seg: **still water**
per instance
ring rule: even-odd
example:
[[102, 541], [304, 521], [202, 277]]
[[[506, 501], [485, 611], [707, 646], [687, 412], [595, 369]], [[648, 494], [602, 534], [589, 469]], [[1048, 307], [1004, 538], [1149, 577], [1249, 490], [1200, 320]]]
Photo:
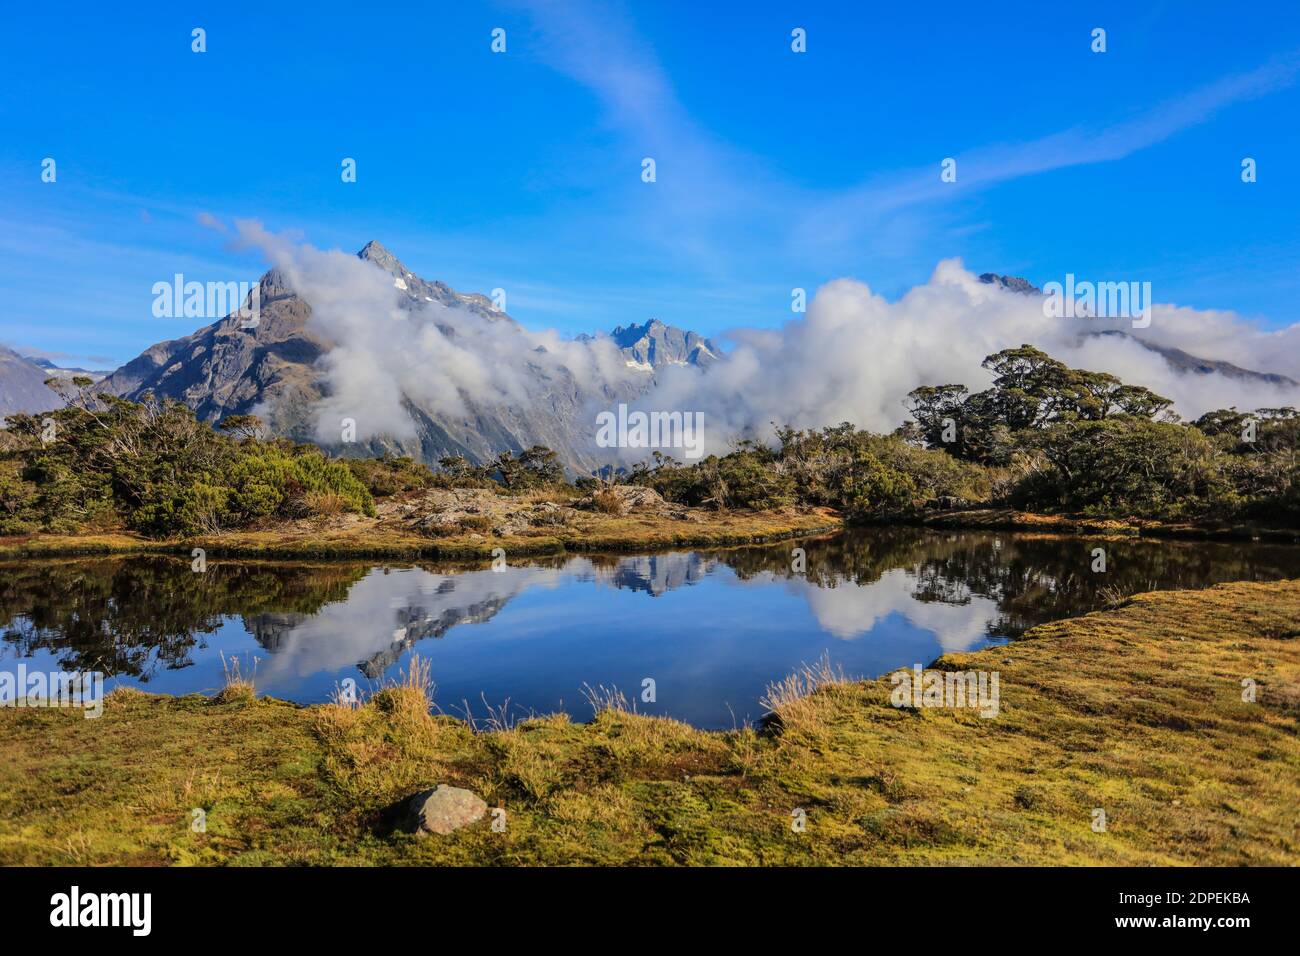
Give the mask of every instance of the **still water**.
[[[363, 694], [398, 675], [414, 653], [431, 661], [437, 707], [448, 713], [481, 717], [507, 703], [511, 716], [566, 710], [578, 720], [591, 716], [582, 686], [618, 687], [645, 713], [670, 715], [707, 728], [730, 727], [762, 717], [760, 699], [766, 684], [825, 654], [851, 676], [869, 676], [1015, 638], [1033, 625], [1095, 609], [1110, 595], [1156, 589], [1204, 587], [1221, 581], [1300, 577], [1300, 547], [1251, 543], [1111, 541], [1001, 533], [863, 529], [819, 539], [739, 549], [520, 561], [497, 572], [487, 567], [324, 562], [209, 562], [206, 573], [193, 573], [187, 558], [119, 557], [0, 564], [0, 668], [101, 670], [117, 683], [168, 693], [215, 692], [223, 685], [223, 655], [255, 670], [257, 692], [306, 703], [324, 700], [349, 677]], [[1103, 543], [1108, 551], [1106, 573], [1091, 572], [1091, 550]], [[640, 700], [644, 679], [654, 679], [656, 701]], [[799, 573], [794, 548], [804, 549], [806, 568]]]

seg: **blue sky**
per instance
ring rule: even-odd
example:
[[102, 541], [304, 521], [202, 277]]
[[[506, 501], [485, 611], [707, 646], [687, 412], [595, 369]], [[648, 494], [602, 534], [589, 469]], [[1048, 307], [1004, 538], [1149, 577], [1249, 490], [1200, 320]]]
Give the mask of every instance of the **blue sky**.
[[[1300, 14], [1293, 3], [1052, 3], [875, 5], [858, 3], [574, 3], [312, 4], [293, 14], [262, 4], [29, 5], [7, 11], [0, 44], [0, 342], [106, 366], [128, 360], [151, 343], [192, 332], [193, 320], [153, 318], [151, 285], [178, 272], [198, 281], [257, 278], [265, 265], [199, 219], [258, 218], [270, 229], [296, 231], [314, 245], [354, 250], [378, 238], [416, 272], [466, 292], [505, 288], [508, 310], [527, 325], [577, 333], [655, 317], [710, 334], [789, 320], [791, 289], [851, 275], [891, 299], [926, 279], [939, 259], [960, 255], [970, 269], [1023, 275], [1040, 284], [1073, 272], [1080, 277], [1151, 281], [1157, 301], [1235, 310], [1269, 328], [1300, 322], [1300, 195], [1295, 172], [1300, 133]], [[944, 157], [958, 159], [958, 182], [939, 182]], [[1256, 158], [1259, 182], [1241, 183], [1240, 161]], [[208, 53], [191, 53], [192, 28], [206, 29]], [[342, 158], [357, 159], [357, 183], [340, 181]], [[1107, 52], [1090, 52], [1092, 28], [1107, 29]], [[790, 51], [792, 28], [807, 30], [807, 53]], [[57, 183], [40, 182], [43, 158], [57, 160]], [[507, 53], [490, 52], [494, 27], [506, 29]], [[656, 159], [657, 183], [641, 182], [641, 160]]]

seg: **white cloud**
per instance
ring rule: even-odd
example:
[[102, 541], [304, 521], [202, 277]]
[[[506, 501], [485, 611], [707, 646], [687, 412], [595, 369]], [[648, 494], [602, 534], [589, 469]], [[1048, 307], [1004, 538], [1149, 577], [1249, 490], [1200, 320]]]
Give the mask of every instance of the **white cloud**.
[[[1046, 316], [1042, 299], [982, 283], [957, 260], [941, 261], [928, 280], [891, 303], [855, 279], [833, 280], [818, 291], [805, 314], [776, 329], [734, 329], [728, 359], [709, 368], [673, 367], [659, 369], [656, 387], [632, 404], [646, 410], [704, 412], [706, 450], [724, 452], [738, 433], [771, 438], [770, 422], [813, 428], [845, 421], [876, 431], [890, 431], [906, 417], [905, 394], [921, 384], [963, 383], [974, 391], [988, 386], [991, 375], [979, 365], [987, 354], [1028, 343], [1075, 367], [1108, 372], [1166, 395], [1186, 418], [1229, 404], [1245, 409], [1283, 404], [1300, 405], [1300, 391], [1226, 377], [1176, 372], [1162, 357], [1121, 336], [1089, 337], [1087, 332], [1116, 327], [1203, 358], [1224, 359], [1246, 368], [1300, 377], [1300, 326], [1266, 332], [1230, 313], [1154, 304], [1150, 328], [1137, 332], [1124, 320], [1064, 319]], [[549, 410], [535, 407], [555, 381], [565, 382], [593, 412], [643, 382], [608, 340], [567, 341], [553, 331], [533, 332], [506, 318], [488, 318], [472, 310], [425, 302], [413, 310], [401, 308], [390, 276], [372, 264], [339, 251], [326, 252], [268, 233], [257, 223], [240, 222], [242, 240], [259, 246], [313, 307], [310, 329], [334, 345], [321, 361], [329, 393], [319, 409], [319, 436], [328, 443], [337, 441], [340, 418], [354, 418], [361, 440], [380, 433], [410, 439], [417, 433], [405, 400], [455, 422], [481, 409], [526, 409], [545, 415]]]
[[1040, 297], [1013, 293], [982, 282], [956, 260], [944, 260], [926, 282], [891, 303], [857, 280], [839, 278], [818, 291], [805, 315], [776, 330], [739, 329], [731, 335], [735, 344], [727, 360], [703, 375], [685, 369], [663, 376], [664, 385], [646, 401], [657, 407], [704, 411], [710, 450], [722, 450], [732, 435], [748, 429], [770, 437], [769, 421], [811, 428], [846, 421], [877, 431], [891, 430], [905, 418], [904, 396], [917, 385], [959, 383], [978, 391], [992, 381], [980, 361], [993, 352], [1027, 342], [1072, 366], [1108, 372], [1169, 397], [1184, 416], [1195, 417], [1213, 408], [1235, 405], [1242, 409], [1281, 404], [1300, 405], [1300, 392], [1222, 376], [1178, 373], [1161, 356], [1118, 336], [1090, 337], [1084, 333], [1116, 327], [1203, 358], [1222, 358], [1249, 369], [1300, 377], [1300, 325], [1275, 332], [1262, 331], [1231, 313], [1201, 311], [1156, 303], [1150, 328], [1138, 333], [1126, 320], [1062, 319], [1045, 316]]

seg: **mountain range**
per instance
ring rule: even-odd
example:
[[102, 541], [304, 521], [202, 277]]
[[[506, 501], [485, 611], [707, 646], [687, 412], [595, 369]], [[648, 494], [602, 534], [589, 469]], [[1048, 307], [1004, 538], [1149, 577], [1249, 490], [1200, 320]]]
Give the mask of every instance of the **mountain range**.
[[64, 379], [71, 379], [77, 377], [88, 377], [94, 382], [98, 382], [111, 374], [113, 370], [95, 370], [72, 366], [66, 367], [57, 365], [52, 361], [46, 358], [28, 357], [28, 361], [45, 370], [47, 377], [54, 377]]
[[[272, 268], [259, 279], [260, 321], [253, 328], [234, 313], [186, 336], [155, 344], [112, 373], [63, 369], [0, 346], [0, 416], [22, 411], [36, 412], [60, 406], [63, 400], [43, 383], [48, 378], [84, 374], [98, 381], [99, 388], [137, 401], [147, 393], [184, 402], [203, 420], [214, 423], [231, 414], [259, 414], [273, 433], [301, 441], [319, 441], [316, 411], [331, 389], [323, 362], [333, 347], [311, 320], [312, 305], [293, 288], [282, 269]], [[339, 450], [351, 454], [403, 453], [430, 463], [454, 454], [479, 464], [508, 449], [517, 451], [539, 443], [556, 450], [567, 471], [585, 473], [608, 462], [592, 444], [592, 408], [633, 401], [654, 387], [660, 376], [673, 367], [705, 368], [727, 359], [719, 348], [705, 336], [652, 319], [596, 335], [578, 335], [574, 341], [590, 347], [612, 346], [623, 360], [624, 374], [595, 380], [574, 373], [564, 362], [527, 359], [521, 372], [523, 400], [508, 403], [480, 401], [463, 392], [455, 414], [437, 410], [436, 403], [403, 394], [402, 406], [412, 425], [405, 438], [380, 435]], [[371, 241], [356, 255], [391, 276], [403, 313], [433, 321], [451, 341], [472, 329], [502, 323], [522, 333], [518, 323], [484, 295], [463, 293], [415, 275], [381, 244]], [[1296, 385], [1286, 376], [1252, 371], [1221, 361], [1205, 359], [1134, 337], [1142, 346], [1161, 355], [1177, 372], [1218, 375], [1271, 385]], [[1016, 293], [1041, 296], [1041, 290], [1022, 278], [986, 273], [979, 280]], [[1123, 331], [1106, 331], [1087, 334], [1130, 337]], [[540, 344], [532, 352], [547, 352]]]
[[[311, 305], [292, 289], [280, 269], [271, 269], [260, 279], [260, 321], [252, 329], [235, 313], [182, 338], [156, 344], [103, 380], [101, 387], [135, 401], [147, 392], [185, 402], [205, 421], [215, 422], [231, 414], [257, 413], [275, 433], [303, 441], [317, 440], [314, 408], [329, 390], [318, 361], [331, 347], [310, 324]], [[720, 351], [703, 336], [651, 320], [642, 325], [619, 327], [608, 337], [621, 352], [630, 374], [612, 386], [584, 382], [562, 364], [533, 362], [523, 371], [527, 401], [510, 406], [485, 404], [464, 393], [465, 413], [451, 416], [408, 396], [404, 404], [417, 433], [414, 438], [379, 437], [360, 443], [356, 451], [367, 454], [400, 453], [433, 463], [445, 456], [461, 455], [480, 463], [507, 449], [518, 450], [539, 444], [555, 449], [570, 472], [588, 471], [604, 463], [592, 446], [591, 405], [633, 400], [653, 386], [656, 372], [668, 366], [703, 366], [717, 360]], [[483, 295], [459, 293], [446, 285], [416, 276], [378, 242], [369, 242], [357, 255], [391, 275], [403, 309], [418, 313], [432, 302], [453, 311], [458, 322], [518, 324]], [[456, 325], [441, 320], [439, 329], [452, 340], [459, 335]], [[583, 335], [578, 340], [590, 343], [603, 337]]]

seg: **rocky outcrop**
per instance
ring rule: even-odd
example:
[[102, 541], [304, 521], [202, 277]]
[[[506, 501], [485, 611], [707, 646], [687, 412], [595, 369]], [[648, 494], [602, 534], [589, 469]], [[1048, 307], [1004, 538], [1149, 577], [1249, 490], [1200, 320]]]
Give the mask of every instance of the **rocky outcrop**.
[[1041, 294], [1042, 290], [1024, 278], [1004, 275], [989, 272], [979, 275], [979, 281], [986, 284], [990, 284], [1012, 292], [1024, 294]]
[[[1294, 387], [1299, 383], [1285, 375], [1262, 372], [1242, 368], [1226, 361], [1202, 358], [1173, 347], [1160, 345], [1118, 329], [1083, 332], [1083, 337], [1119, 337], [1133, 341], [1145, 349], [1161, 356], [1171, 368], [1180, 373], [1201, 375], [1218, 374], [1231, 379], [1279, 387]], [[996, 274], [990, 272], [979, 275], [980, 282], [1015, 293], [1027, 295], [1043, 295], [1043, 290], [1023, 278]]]
[[1279, 387], [1294, 387], [1299, 383], [1287, 376], [1275, 373], [1265, 373], [1243, 368], [1225, 361], [1200, 358], [1177, 348], [1158, 345], [1120, 330], [1107, 330], [1088, 334], [1092, 336], [1118, 337], [1135, 342], [1147, 350], [1160, 355], [1175, 371], [1200, 375], [1218, 374], [1234, 380], [1251, 382]]

